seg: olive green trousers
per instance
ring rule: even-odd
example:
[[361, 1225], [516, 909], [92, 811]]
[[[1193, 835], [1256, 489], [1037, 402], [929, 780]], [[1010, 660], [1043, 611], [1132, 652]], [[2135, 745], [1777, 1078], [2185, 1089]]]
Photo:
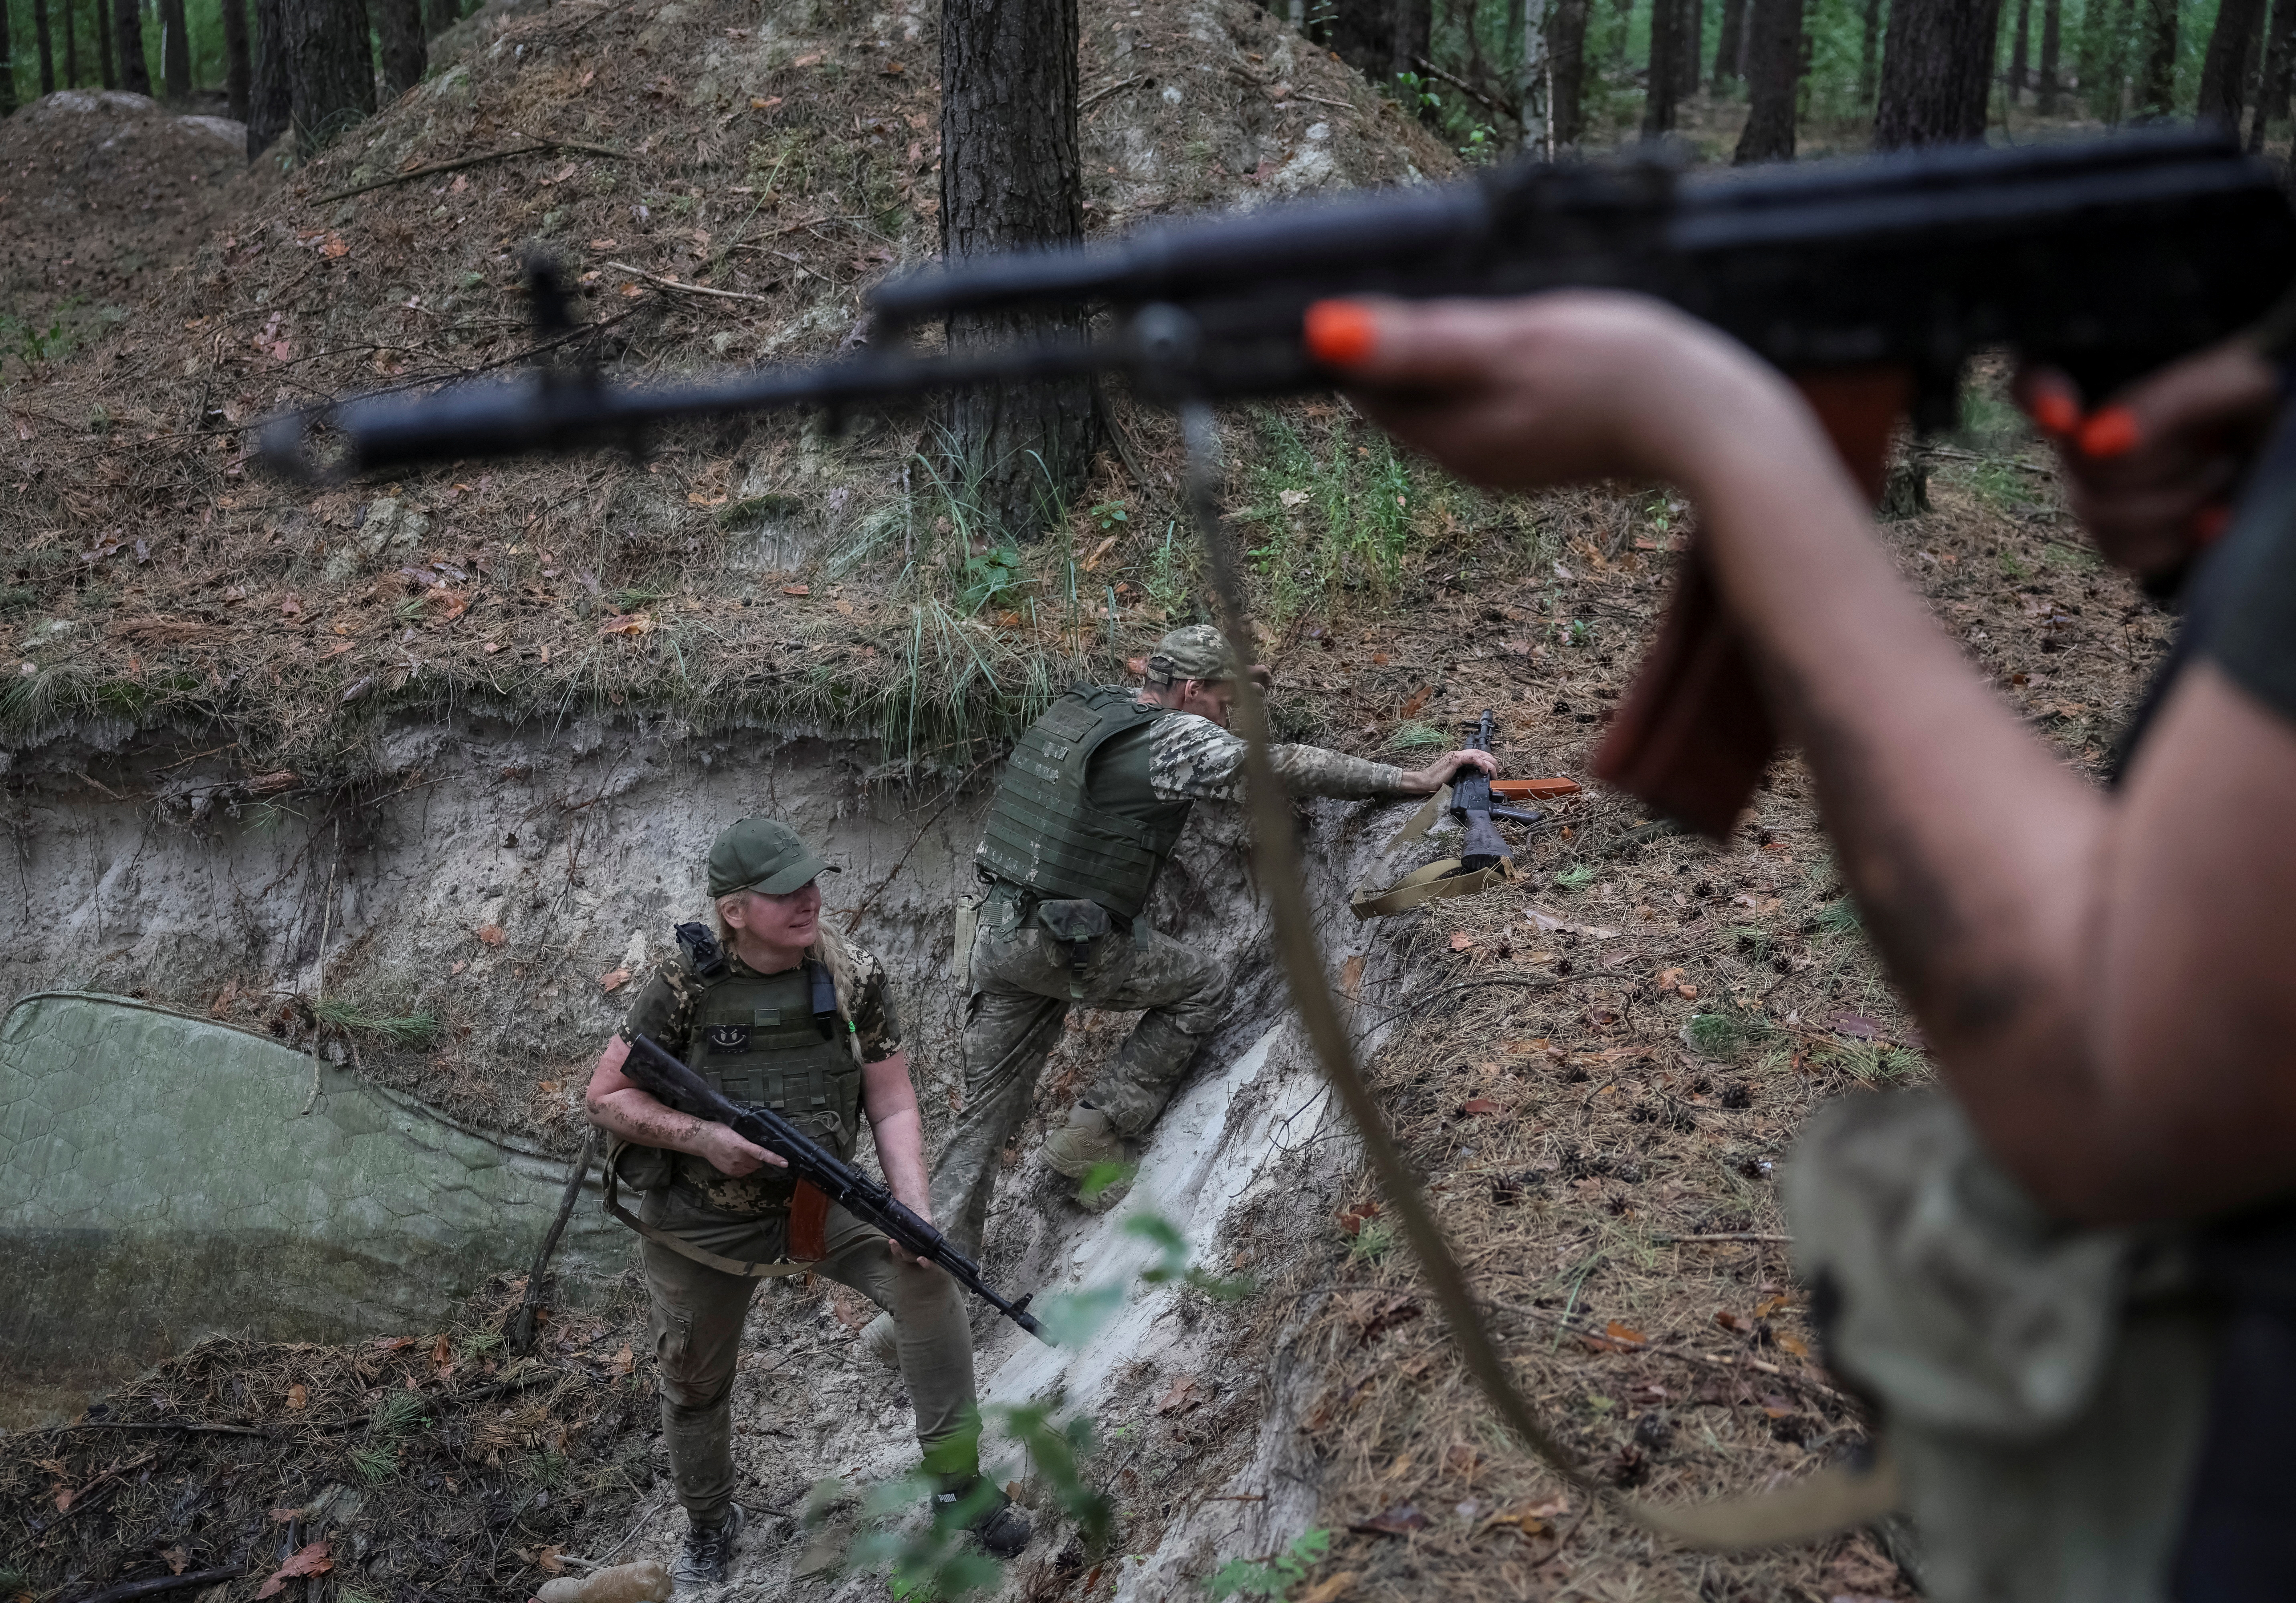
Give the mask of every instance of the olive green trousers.
[[[652, 1304], [652, 1333], [660, 1393], [663, 1434], [675, 1493], [695, 1526], [713, 1526], [725, 1519], [736, 1486], [731, 1445], [732, 1394], [744, 1318], [759, 1280], [712, 1269], [650, 1239], [641, 1242], [644, 1272]], [[944, 1272], [894, 1257], [882, 1233], [832, 1206], [824, 1230], [827, 1255], [807, 1268], [856, 1290], [893, 1315], [897, 1325], [900, 1372], [915, 1410], [918, 1441], [924, 1451], [978, 1431], [972, 1343], [960, 1289]], [[756, 1243], [739, 1240], [739, 1223], [709, 1215], [704, 1245], [723, 1255], [749, 1262], [777, 1257], [783, 1231], [781, 1217], [755, 1222]], [[648, 1196], [644, 1221], [683, 1235], [676, 1198]], [[939, 1466], [963, 1475], [978, 1467]]]

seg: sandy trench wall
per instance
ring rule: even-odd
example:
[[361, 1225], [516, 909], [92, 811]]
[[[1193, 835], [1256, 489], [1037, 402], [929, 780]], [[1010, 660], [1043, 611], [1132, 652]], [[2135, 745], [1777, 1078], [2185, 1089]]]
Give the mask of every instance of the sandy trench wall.
[[[914, 1052], [930, 1142], [946, 1136], [960, 1079], [951, 957], [953, 897], [970, 886], [982, 795], [873, 789], [860, 748], [820, 736], [770, 732], [713, 738], [574, 723], [558, 731], [410, 726], [387, 740], [362, 798], [238, 799], [175, 751], [50, 748], [16, 757], [12, 782], [13, 881], [0, 915], [0, 972], [9, 994], [68, 984], [195, 1000], [234, 987], [256, 1026], [291, 993], [314, 994], [324, 934], [327, 992], [381, 1010], [432, 1010], [446, 1022], [442, 1043], [425, 1055], [363, 1053], [365, 1075], [414, 1089], [465, 1119], [570, 1147], [582, 1074], [628, 994], [602, 990], [598, 977], [660, 959], [676, 920], [704, 912], [701, 863], [714, 831], [749, 811], [787, 817], [844, 869], [829, 893], [832, 912], [869, 904], [854, 927], [888, 964]], [[1235, 973], [1236, 1007], [1153, 1135], [1134, 1197], [1111, 1218], [1081, 1215], [1026, 1138], [1015, 1147], [990, 1223], [986, 1266], [1001, 1284], [1045, 1295], [1130, 1280], [1148, 1253], [1123, 1220], [1150, 1210], [1178, 1225], [1197, 1263], [1224, 1265], [1240, 1221], [1263, 1242], [1320, 1227], [1353, 1155], [1284, 999], [1240, 809], [1201, 806], [1151, 911], [1166, 933], [1209, 946]], [[1313, 1372], [1286, 1345], [1313, 1308], [1298, 1311], [1271, 1351], [1239, 1347], [1228, 1315], [1136, 1284], [1122, 1312], [1081, 1351], [1053, 1354], [991, 1319], [975, 1322], [983, 1398], [992, 1404], [1056, 1397], [1112, 1427], [1153, 1423], [1142, 1376], [1186, 1371], [1233, 1426], [1208, 1473], [1242, 1501], [1207, 1500], [1165, 1520], [1163, 1538], [1128, 1569], [1125, 1596], [1160, 1596], [1228, 1554], [1272, 1550], [1312, 1520], [1317, 1471], [1295, 1427]], [[756, 1382], [737, 1390], [738, 1452], [754, 1484], [808, 1479], [824, 1463], [866, 1478], [903, 1474], [914, 1452], [906, 1411], [857, 1362], [806, 1396], [809, 1445], [783, 1446], [791, 1400]], [[1410, 807], [1317, 802], [1299, 814], [1318, 934], [1335, 977], [1353, 957], [1367, 993], [1393, 977], [1377, 926], [1357, 925], [1345, 901]], [[1131, 1020], [1079, 1016], [1055, 1065], [1097, 1062]], [[791, 1580], [795, 1544], [747, 1559], [748, 1583]], [[750, 1339], [771, 1343], [783, 1312], [761, 1296]], [[675, 1520], [645, 1540], [669, 1552]], [[185, 736], [184, 753], [222, 743]], [[104, 785], [83, 777], [101, 757]]]

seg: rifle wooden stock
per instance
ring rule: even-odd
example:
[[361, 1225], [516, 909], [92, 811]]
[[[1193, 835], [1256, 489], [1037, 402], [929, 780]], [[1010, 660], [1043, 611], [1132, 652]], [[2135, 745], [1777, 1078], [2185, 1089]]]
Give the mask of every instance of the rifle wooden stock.
[[[1718, 842], [1727, 837], [1779, 747], [1779, 736], [1750, 649], [1715, 583], [1703, 543], [1693, 534], [1655, 638], [1595, 758], [1595, 775]], [[1904, 369], [1882, 367], [1808, 373], [1797, 380], [1852, 477], [1878, 503], [1886, 478], [1890, 445], [1913, 395], [1913, 375]]]

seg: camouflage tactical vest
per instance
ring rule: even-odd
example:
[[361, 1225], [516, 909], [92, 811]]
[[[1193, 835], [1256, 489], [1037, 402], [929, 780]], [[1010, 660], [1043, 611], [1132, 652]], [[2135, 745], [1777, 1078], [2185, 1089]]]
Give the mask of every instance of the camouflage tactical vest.
[[[1138, 703], [1136, 691], [1118, 686], [1078, 687], [1066, 693], [1017, 741], [997, 791], [975, 861], [995, 876], [1047, 899], [1090, 899], [1125, 919], [1137, 918], [1144, 907], [1157, 874], [1181, 837], [1192, 804], [1158, 800], [1149, 783], [1151, 726], [1168, 710]], [[1087, 793], [1086, 773], [1103, 747], [1110, 748], [1098, 773], [1099, 804]]]
[[[827, 972], [810, 958], [798, 968], [766, 977], [729, 968], [708, 981], [694, 1005], [685, 1061], [712, 1087], [736, 1102], [773, 1108], [841, 1159], [850, 1160], [857, 1143], [863, 1072], [848, 1044]], [[676, 1157], [678, 1179], [714, 1206], [749, 1215], [787, 1205], [795, 1187], [786, 1170], [770, 1165], [742, 1177], [726, 1177], [702, 1158], [682, 1153]]]

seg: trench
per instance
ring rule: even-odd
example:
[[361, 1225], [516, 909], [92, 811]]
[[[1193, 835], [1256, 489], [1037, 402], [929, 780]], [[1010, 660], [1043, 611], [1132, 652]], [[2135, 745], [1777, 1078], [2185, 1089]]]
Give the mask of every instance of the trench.
[[[4, 780], [11, 857], [0, 891], [0, 994], [22, 999], [0, 1033], [0, 1202], [15, 1370], [0, 1378], [0, 1403], [17, 1421], [69, 1411], [140, 1367], [209, 1333], [320, 1341], [422, 1329], [488, 1272], [522, 1273], [581, 1133], [580, 1083], [639, 977], [669, 951], [673, 924], [706, 911], [701, 865], [716, 830], [750, 812], [790, 821], [840, 869], [825, 890], [830, 916], [885, 961], [906, 1026], [931, 1144], [946, 1136], [960, 1090], [952, 904], [969, 888], [985, 793], [878, 783], [865, 748], [814, 732], [568, 724], [552, 729], [477, 721], [386, 732], [357, 785], [258, 796], [231, 775], [217, 734], [127, 741], [94, 731], [13, 757]], [[1035, 1133], [1130, 1025], [1127, 1016], [1074, 1016], [1000, 1184], [984, 1258], [997, 1282], [1041, 1296], [1126, 1283], [1123, 1304], [1081, 1347], [1050, 1349], [989, 1316], [976, 1321], [977, 1365], [985, 1404], [1053, 1400], [1106, 1419], [1146, 1417], [1145, 1378], [1185, 1375], [1226, 1424], [1216, 1482], [1165, 1517], [1153, 1549], [1128, 1559], [1119, 1595], [1149, 1596], [1219, 1554], [1277, 1547], [1311, 1517], [1317, 1477], [1294, 1427], [1310, 1377], [1279, 1330], [1269, 1351], [1238, 1351], [1231, 1315], [1136, 1279], [1152, 1249], [1125, 1221], [1150, 1212], [1177, 1226], [1194, 1263], [1222, 1269], [1328, 1218], [1354, 1153], [1285, 1002], [1239, 809], [1201, 806], [1150, 909], [1159, 928], [1210, 951], [1235, 974], [1235, 1008], [1152, 1134], [1133, 1195], [1106, 1217], [1084, 1215], [1036, 1155]], [[736, 1436], [747, 1484], [767, 1488], [817, 1470], [864, 1480], [900, 1475], [914, 1455], [905, 1396], [855, 1351], [800, 1401], [743, 1376]], [[1321, 801], [1299, 813], [1312, 905], [1332, 972], [1382, 983], [1392, 963], [1345, 902], [1407, 809]], [[627, 1239], [586, 1202], [559, 1264], [570, 1298], [611, 1285], [632, 1261]], [[349, 1029], [310, 1045], [270, 1033], [299, 996], [376, 1020], [431, 1018], [433, 1035], [414, 1049]], [[787, 1582], [802, 1546], [788, 1520], [743, 1558], [745, 1585]], [[19, 1048], [77, 1008], [80, 1035], [36, 1074]], [[786, 1313], [761, 1295], [746, 1344], [785, 1339]], [[667, 1557], [679, 1534], [670, 1517], [631, 1550]], [[55, 993], [102, 993], [122, 1002], [79, 1003]], [[1013, 1448], [996, 1472], [1025, 1476]]]

